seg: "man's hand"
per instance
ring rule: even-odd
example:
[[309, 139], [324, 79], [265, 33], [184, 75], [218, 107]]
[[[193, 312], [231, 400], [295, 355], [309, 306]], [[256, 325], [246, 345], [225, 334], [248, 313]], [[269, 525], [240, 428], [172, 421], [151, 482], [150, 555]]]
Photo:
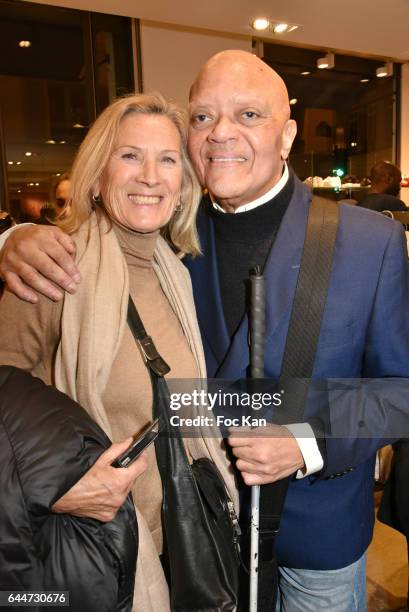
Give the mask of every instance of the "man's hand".
[[268, 435], [266, 436], [266, 427], [251, 428], [247, 427], [230, 428], [230, 436], [227, 440], [232, 449], [233, 454], [237, 459], [236, 466], [241, 473], [244, 481], [248, 486], [266, 484], [280, 480], [296, 472], [304, 467], [304, 460], [296, 440], [285, 427], [272, 424], [268, 426]]
[[147, 462], [144, 453], [127, 468], [115, 468], [110, 465], [116, 458], [124, 452], [132, 442], [132, 437], [120, 443], [114, 444], [100, 456], [96, 462], [78, 482], [52, 506], [52, 512], [70, 514], [76, 516], [93, 518], [103, 522], [111, 521], [126, 498], [137, 477], [146, 470]]
[[81, 280], [79, 271], [74, 262], [72, 257], [75, 253], [75, 245], [72, 239], [57, 227], [31, 225], [15, 229], [6, 241], [4, 246], [0, 253], [0, 276], [4, 281], [9, 291], [13, 293], [18, 297], [29, 302], [37, 302], [37, 293], [43, 294], [56, 302], [63, 298], [63, 292], [59, 288], [74, 294], [76, 286]]

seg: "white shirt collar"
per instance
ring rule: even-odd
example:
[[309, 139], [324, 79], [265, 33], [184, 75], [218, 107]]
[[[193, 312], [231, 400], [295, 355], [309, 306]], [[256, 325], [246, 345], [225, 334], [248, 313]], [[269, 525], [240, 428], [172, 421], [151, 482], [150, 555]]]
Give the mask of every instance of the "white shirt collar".
[[[234, 214], [248, 211], [254, 209], [263, 204], [264, 204], [274, 198], [284, 187], [288, 180], [289, 176], [289, 172], [288, 167], [286, 162], [284, 162], [284, 168], [283, 173], [279, 181], [266, 193], [255, 200], [246, 204], [240, 206], [234, 210]], [[220, 205], [211, 198], [213, 206], [215, 209], [221, 212], [226, 212]]]

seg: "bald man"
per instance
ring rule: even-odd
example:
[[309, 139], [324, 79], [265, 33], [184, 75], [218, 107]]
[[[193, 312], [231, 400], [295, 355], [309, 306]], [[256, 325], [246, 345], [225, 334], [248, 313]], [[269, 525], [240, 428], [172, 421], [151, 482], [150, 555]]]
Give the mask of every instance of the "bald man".
[[[246, 378], [249, 364], [248, 332], [244, 283], [251, 266], [261, 265], [266, 279], [267, 317], [265, 375], [276, 379], [279, 375], [303, 246], [311, 193], [288, 167], [287, 160], [297, 128], [290, 116], [288, 96], [283, 80], [256, 56], [240, 51], [228, 51], [216, 55], [204, 65], [190, 91], [189, 152], [201, 182], [207, 190], [197, 221], [204, 256], [186, 262], [191, 274], [209, 377]], [[289, 428], [277, 428], [275, 437], [229, 437], [229, 441], [246, 485], [266, 484], [293, 474], [277, 539], [280, 596], [276, 608], [288, 612], [348, 612], [365, 610], [365, 553], [372, 536], [374, 459], [379, 440], [315, 439], [316, 423], [312, 420]], [[359, 208], [341, 205], [334, 264], [320, 335], [313, 376], [317, 379], [398, 376], [409, 377], [409, 295], [405, 243], [401, 226], [391, 220]], [[74, 292], [80, 273], [66, 251], [73, 252], [72, 240], [56, 228], [28, 228], [16, 230], [1, 253], [0, 270], [10, 289], [25, 299], [35, 301], [38, 290], [54, 299], [62, 298], [62, 289]]]

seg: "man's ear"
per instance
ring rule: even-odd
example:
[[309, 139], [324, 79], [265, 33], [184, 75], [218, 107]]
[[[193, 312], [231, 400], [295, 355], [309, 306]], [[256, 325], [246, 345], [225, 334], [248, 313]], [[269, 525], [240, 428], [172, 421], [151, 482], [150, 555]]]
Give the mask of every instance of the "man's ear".
[[282, 136], [282, 141], [281, 157], [284, 161], [287, 159], [297, 132], [297, 126], [295, 120], [291, 119], [288, 119], [285, 124], [283, 129]]

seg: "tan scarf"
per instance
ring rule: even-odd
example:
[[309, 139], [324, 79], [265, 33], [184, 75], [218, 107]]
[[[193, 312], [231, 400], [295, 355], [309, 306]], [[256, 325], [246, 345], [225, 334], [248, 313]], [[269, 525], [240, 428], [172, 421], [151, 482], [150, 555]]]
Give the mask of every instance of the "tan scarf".
[[[102, 402], [102, 397], [125, 329], [129, 291], [129, 282], [127, 266], [114, 232], [104, 216], [93, 214], [74, 236], [77, 246], [77, 262], [83, 279], [75, 295], [65, 294], [61, 323], [61, 337], [55, 360], [55, 380], [57, 388], [66, 393], [84, 407], [110, 438], [111, 427]], [[153, 265], [163, 290], [179, 320], [195, 359], [200, 378], [205, 378], [205, 364], [188, 272], [163, 239], [159, 238], [155, 249]], [[153, 541], [145, 521], [137, 510], [139, 533], [139, 549], [135, 591], [134, 612], [167, 612], [169, 605], [167, 586]], [[220, 436], [213, 432], [212, 437], [185, 439], [191, 458], [208, 457], [214, 461], [221, 473], [231, 496], [237, 508], [238, 500], [233, 475], [223, 449]]]

